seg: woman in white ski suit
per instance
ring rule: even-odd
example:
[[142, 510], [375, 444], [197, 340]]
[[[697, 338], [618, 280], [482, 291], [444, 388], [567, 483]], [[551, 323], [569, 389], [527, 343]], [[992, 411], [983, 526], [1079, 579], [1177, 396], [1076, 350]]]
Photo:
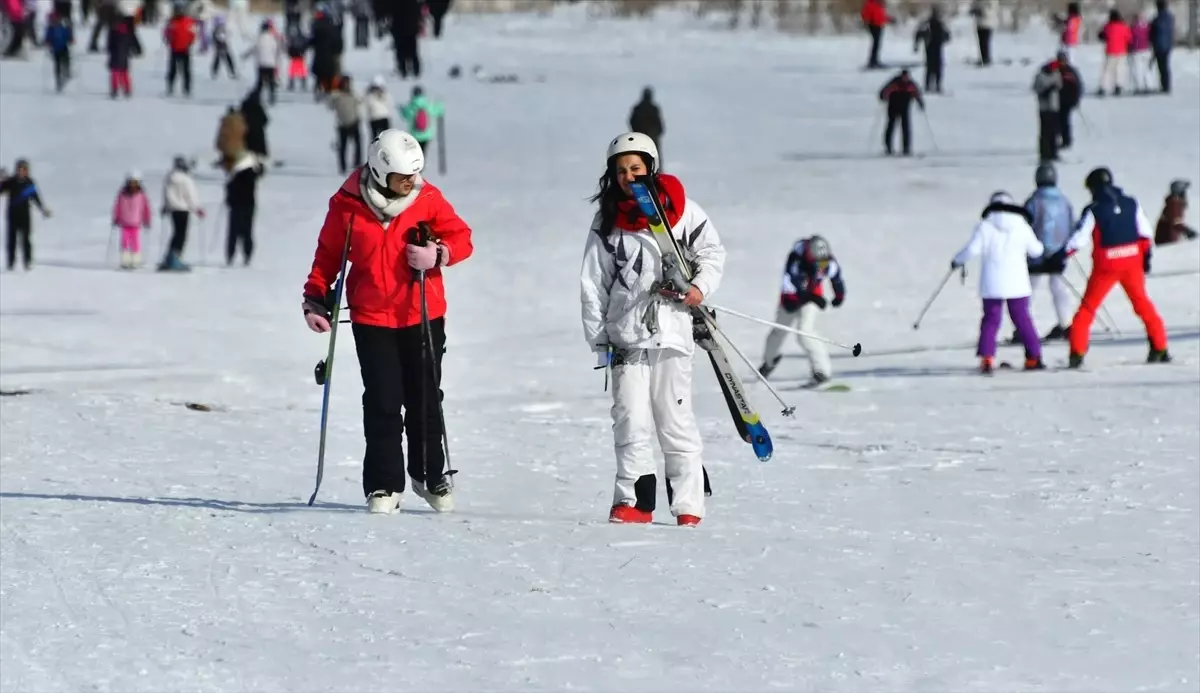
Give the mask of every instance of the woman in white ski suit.
[[[675, 177], [657, 172], [657, 149], [648, 135], [627, 132], [614, 140], [609, 147], [606, 173], [600, 178], [600, 192], [593, 198], [600, 206], [588, 233], [581, 273], [581, 302], [585, 337], [603, 367], [611, 365], [613, 381], [613, 426], [617, 471], [610, 522], [650, 523], [654, 509], [656, 465], [650, 441], [655, 433], [663, 452], [666, 478], [672, 493], [671, 511], [680, 525], [696, 525], [704, 515], [704, 487], [701, 438], [691, 403], [694, 344], [692, 306], [697, 306], [718, 288], [726, 255], [717, 233], [702, 208], [686, 196], [682, 185]], [[628, 188], [636, 176], [652, 174], [667, 216], [666, 222], [695, 273], [682, 303], [664, 297], [659, 290], [663, 277], [663, 255]]]

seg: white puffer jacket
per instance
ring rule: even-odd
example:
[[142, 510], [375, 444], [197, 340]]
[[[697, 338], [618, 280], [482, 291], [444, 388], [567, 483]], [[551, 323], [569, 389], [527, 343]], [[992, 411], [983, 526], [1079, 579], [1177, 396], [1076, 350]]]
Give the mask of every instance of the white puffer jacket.
[[[585, 338], [593, 351], [603, 351], [607, 345], [625, 349], [671, 349], [690, 355], [695, 349], [690, 311], [682, 304], [669, 301], [650, 291], [653, 284], [662, 280], [662, 255], [649, 229], [629, 232], [618, 228], [603, 236], [599, 233], [600, 216], [597, 212], [588, 235], [581, 272], [582, 316]], [[708, 300], [718, 287], [722, 277], [726, 252], [714, 227], [701, 207], [689, 198], [685, 198], [684, 211], [672, 232], [684, 250], [685, 260], [697, 270], [692, 282]]]
[[1025, 210], [1014, 205], [1012, 199], [1006, 195], [997, 195], [985, 211], [985, 216], [975, 227], [970, 241], [954, 258], [954, 264], [965, 265], [972, 257], [981, 256], [979, 296], [985, 299], [1004, 299], [1029, 297], [1032, 291], [1028, 270], [1028, 258], [1041, 258], [1045, 251], [1025, 216]]
[[164, 182], [163, 199], [163, 208], [169, 212], [179, 211], [196, 212], [200, 207], [200, 201], [196, 185], [192, 178], [186, 173], [175, 168], [169, 173]]

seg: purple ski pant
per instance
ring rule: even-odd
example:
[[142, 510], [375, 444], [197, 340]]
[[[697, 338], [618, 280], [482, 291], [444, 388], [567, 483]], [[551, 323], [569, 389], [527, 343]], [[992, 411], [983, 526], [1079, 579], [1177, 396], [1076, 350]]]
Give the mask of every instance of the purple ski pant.
[[983, 298], [983, 316], [981, 321], [978, 348], [978, 357], [994, 357], [996, 352], [997, 336], [1001, 325], [1005, 303], [1007, 303], [1008, 313], [1024, 346], [1027, 359], [1041, 360], [1041, 344], [1029, 310], [1029, 297], [1006, 299]]

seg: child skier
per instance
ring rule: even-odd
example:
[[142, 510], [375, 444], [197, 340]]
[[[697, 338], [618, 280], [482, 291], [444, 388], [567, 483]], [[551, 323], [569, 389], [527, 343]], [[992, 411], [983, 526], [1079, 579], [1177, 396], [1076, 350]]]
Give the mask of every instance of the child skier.
[[980, 287], [983, 309], [977, 353], [980, 358], [980, 373], [990, 375], [993, 371], [997, 337], [1005, 304], [1025, 348], [1025, 370], [1044, 370], [1039, 339], [1029, 309], [1029, 298], [1032, 292], [1027, 263], [1029, 258], [1040, 258], [1046, 250], [1030, 226], [1031, 216], [1025, 208], [1017, 206], [1007, 192], [997, 192], [991, 196], [989, 204], [984, 210], [969, 242], [952, 260], [951, 269], [957, 270], [973, 257], [981, 256]]
[[[1033, 229], [1044, 247], [1046, 256], [1052, 255], [1065, 246], [1073, 230], [1074, 217], [1072, 206], [1057, 186], [1057, 176], [1055, 168], [1049, 164], [1042, 164], [1036, 169], [1035, 176], [1036, 191], [1026, 200], [1025, 207], [1032, 219]], [[1029, 261], [1032, 289], [1036, 290], [1044, 277], [1048, 277], [1049, 285], [1058, 322], [1053, 329], [1043, 337], [1043, 341], [1065, 340], [1071, 316], [1071, 297], [1063, 274], [1064, 268], [1051, 266], [1040, 258]], [[1012, 342], [1018, 341], [1019, 335], [1014, 334]]]
[[212, 21], [211, 40], [213, 48], [213, 58], [211, 74], [214, 79], [218, 76], [222, 64], [226, 65], [229, 75], [233, 79], [237, 78], [236, 70], [229, 46], [228, 35], [228, 29], [224, 15], [216, 15]]
[[189, 174], [189, 164], [183, 156], [176, 156], [173, 169], [164, 180], [162, 214], [171, 216], [172, 232], [169, 247], [158, 269], [160, 271], [187, 271], [191, 270], [182, 260], [191, 213], [196, 213], [202, 220], [206, 214], [201, 206], [197, 189], [194, 181]]
[[148, 199], [142, 187], [140, 173], [133, 171], [127, 175], [124, 185], [118, 193], [114, 202], [112, 217], [113, 228], [120, 228], [121, 268], [126, 269], [133, 269], [141, 264], [140, 247], [140, 232], [142, 228], [149, 229], [151, 225], [151, 213]]
[[301, 92], [306, 90], [306, 82], [308, 75], [308, 68], [304, 57], [310, 46], [310, 40], [303, 32], [298, 24], [288, 24], [286, 43], [288, 58], [288, 91], [294, 91], [298, 79]]
[[1187, 205], [1186, 193], [1190, 182], [1183, 180], [1176, 180], [1171, 183], [1169, 193], [1164, 202], [1164, 207], [1157, 224], [1155, 235], [1155, 245], [1164, 245], [1184, 240], [1192, 240], [1197, 238], [1197, 231], [1190, 228], [1186, 225], [1185, 220]]
[[32, 221], [30, 211], [30, 204], [36, 204], [44, 217], [51, 217], [51, 211], [44, 206], [35, 183], [30, 176], [30, 167], [27, 160], [19, 159], [15, 164], [15, 176], [9, 176], [6, 170], [0, 168], [0, 196], [8, 195], [8, 202], [6, 220], [6, 265], [8, 270], [14, 269], [18, 242], [22, 253], [24, 268], [29, 271], [32, 267], [32, 246], [31, 241]]
[[[602, 366], [611, 366], [613, 381], [613, 429], [617, 468], [610, 523], [650, 523], [655, 505], [655, 463], [651, 442], [656, 436], [664, 455], [666, 475], [671, 489], [671, 512], [680, 526], [698, 525], [705, 513], [702, 442], [691, 401], [694, 343], [692, 308], [698, 306], [717, 289], [722, 276], [726, 252], [712, 223], [700, 206], [687, 196], [678, 178], [657, 172], [658, 149], [646, 134], [630, 132], [611, 140], [598, 192], [592, 199], [599, 204], [587, 236], [581, 273], [581, 301], [585, 338]], [[686, 294], [681, 302], [667, 301], [661, 296], [663, 256], [632, 193], [631, 183], [644, 174], [653, 176], [671, 233], [681, 240], [687, 260], [697, 268], [689, 287], [672, 287]]]
[[[823, 281], [829, 280], [834, 290], [833, 307], [839, 307], [845, 299], [845, 287], [841, 269], [824, 237], [814, 236], [797, 240], [788, 257], [783, 272], [780, 302], [774, 322], [790, 327], [798, 321], [798, 329], [813, 334], [817, 312], [826, 308], [826, 299], [823, 295]], [[814, 388], [827, 381], [832, 376], [832, 368], [827, 350], [822, 342], [801, 335], [798, 341], [810, 359], [812, 379], [805, 387]], [[769, 332], [764, 351], [764, 360], [759, 372], [767, 378], [781, 361], [781, 348], [787, 332], [777, 328]]]
[[375, 76], [364, 96], [363, 102], [370, 130], [370, 140], [374, 140], [381, 132], [390, 128], [390, 117], [395, 108], [392, 99], [387, 91], [383, 76]]
[[70, 47], [74, 42], [73, 30], [70, 20], [69, 13], [65, 15], [56, 12], [51, 14], [45, 33], [44, 42], [50, 52], [54, 67], [55, 87], [57, 92], [61, 92], [71, 76], [70, 57]]
[[420, 86], [413, 86], [411, 101], [400, 108], [400, 113], [408, 124], [408, 130], [413, 135], [427, 156], [427, 145], [437, 136], [436, 119], [445, 113], [442, 105], [425, 96]]

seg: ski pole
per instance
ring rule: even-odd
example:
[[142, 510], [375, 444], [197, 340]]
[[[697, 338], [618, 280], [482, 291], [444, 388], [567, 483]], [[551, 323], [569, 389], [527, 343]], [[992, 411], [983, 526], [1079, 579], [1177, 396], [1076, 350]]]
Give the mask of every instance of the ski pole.
[[[758, 380], [763, 383], [783, 408], [782, 413], [785, 417], [794, 415], [795, 407], [788, 404], [766, 378], [759, 371], [745, 354], [736, 345], [716, 322], [716, 320], [706, 311], [700, 310], [705, 320], [714, 332], [722, 338], [755, 375]], [[721, 310], [713, 306], [707, 306], [712, 309]]]
[[918, 330], [919, 326], [925, 315], [950, 279], [955, 271], [952, 267], [947, 272], [935, 291], [926, 302], [918, 317], [912, 326], [914, 330]]
[[877, 111], [870, 130], [866, 149], [869, 151], [875, 146], [876, 133], [879, 129], [883, 117], [884, 109], [882, 105]]
[[[428, 409], [427, 405], [428, 387], [430, 381], [437, 390], [440, 383], [440, 374], [429, 316], [426, 295], [426, 272], [419, 269], [416, 274], [419, 285], [423, 339], [421, 348], [422, 354], [422, 364], [427, 370], [431, 380], [422, 384], [421, 395], [421, 429], [423, 433], [422, 450], [426, 467], [426, 490], [432, 492], [436, 487], [429, 474], [429, 458], [427, 452]], [[444, 416], [444, 410], [439, 392], [435, 395], [438, 403], [439, 429], [439, 443], [444, 451], [445, 463], [445, 471], [440, 474], [448, 478], [453, 489], [453, 475], [457, 473], [452, 467]], [[423, 245], [432, 239], [432, 231], [427, 223], [419, 221], [418, 226], [411, 230], [411, 242], [417, 245]]]
[[750, 321], [786, 331], [799, 336], [819, 341], [851, 351], [856, 358], [862, 351], [861, 344], [857, 343], [852, 346], [824, 338], [817, 335], [759, 318], [750, 315], [712, 304], [703, 304], [708, 308]]
[[437, 120], [438, 133], [437, 140], [439, 175], [444, 176], [447, 174], [447, 169], [445, 131], [445, 124], [444, 115], [438, 115]]
[[939, 153], [940, 149], [936, 141], [936, 138], [927, 112], [923, 107], [921, 111], [923, 115], [923, 119], [926, 124], [931, 141], [935, 153]]

